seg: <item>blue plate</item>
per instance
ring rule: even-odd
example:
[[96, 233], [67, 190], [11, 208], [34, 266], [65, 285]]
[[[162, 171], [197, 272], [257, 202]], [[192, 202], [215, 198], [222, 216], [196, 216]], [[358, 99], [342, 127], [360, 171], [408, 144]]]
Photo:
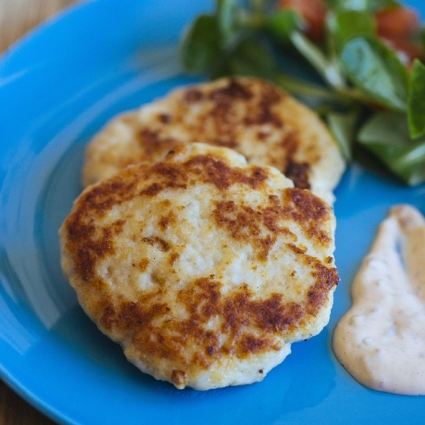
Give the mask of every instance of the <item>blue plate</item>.
[[[354, 165], [348, 169], [337, 190], [336, 214], [338, 221], [336, 258], [342, 280], [337, 291], [330, 324], [318, 337], [293, 345], [293, 353], [261, 383], [204, 392], [189, 389], [181, 391], [141, 373], [125, 360], [120, 348], [102, 335], [77, 305], [76, 298], [60, 271], [57, 230], [80, 191], [80, 173], [86, 144], [108, 119], [120, 111], [133, 108], [164, 94], [174, 87], [195, 81], [182, 73], [178, 63], [176, 46], [183, 27], [200, 12], [211, 10], [211, 2], [187, 0], [104, 0], [87, 2], [73, 8], [31, 34], [0, 59], [0, 372], [3, 380], [28, 401], [56, 421], [67, 424], [236, 424], [327, 424], [424, 423], [425, 397], [407, 397], [376, 392], [364, 387], [351, 378], [335, 358], [331, 349], [331, 336], [337, 322], [350, 306], [349, 292], [353, 276], [373, 240], [378, 223], [384, 218], [393, 203], [408, 202], [425, 212], [425, 186], [407, 188], [381, 172]], [[424, 5], [418, 0], [415, 6], [425, 11]]]

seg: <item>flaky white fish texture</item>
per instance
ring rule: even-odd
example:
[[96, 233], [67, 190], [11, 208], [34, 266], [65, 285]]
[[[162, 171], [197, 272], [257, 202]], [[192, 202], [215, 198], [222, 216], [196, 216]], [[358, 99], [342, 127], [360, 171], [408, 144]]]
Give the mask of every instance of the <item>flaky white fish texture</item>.
[[309, 189], [332, 205], [334, 201], [333, 192], [346, 166], [337, 145], [324, 124], [315, 113], [275, 86], [261, 79], [236, 77], [231, 79], [223, 79], [176, 89], [163, 98], [144, 105], [139, 109], [113, 118], [92, 140], [87, 150], [83, 174], [83, 181], [85, 186], [111, 176], [126, 165], [144, 160], [155, 161], [163, 159], [169, 150], [181, 143], [201, 142], [234, 149], [245, 156], [250, 163], [275, 167], [293, 181], [296, 187]]
[[230, 149], [194, 143], [177, 147], [160, 162], [131, 165], [109, 178], [87, 188], [77, 200], [60, 230], [63, 271], [76, 291], [82, 307], [104, 333], [123, 346], [126, 357], [143, 371], [158, 379], [171, 382], [178, 388], [191, 387], [204, 390], [259, 381], [289, 354], [291, 343], [309, 338], [319, 333], [328, 322], [335, 288], [339, 279], [333, 256], [335, 223], [334, 213], [327, 203], [307, 190], [297, 188], [275, 168], [248, 164], [243, 156]]

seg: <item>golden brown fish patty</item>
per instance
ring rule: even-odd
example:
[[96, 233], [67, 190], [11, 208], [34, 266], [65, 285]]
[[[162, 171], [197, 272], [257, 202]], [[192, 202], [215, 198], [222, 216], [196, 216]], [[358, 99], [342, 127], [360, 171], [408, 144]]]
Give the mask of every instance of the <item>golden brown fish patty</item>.
[[240, 78], [224, 79], [177, 89], [164, 98], [143, 106], [139, 110], [114, 118], [93, 140], [88, 147], [83, 175], [83, 181], [85, 186], [111, 176], [126, 165], [144, 160], [158, 161], [179, 143], [201, 142], [234, 149], [244, 155], [250, 163], [274, 166], [293, 181], [296, 187], [309, 189], [332, 205], [334, 198], [332, 191], [338, 183], [345, 166], [338, 147], [325, 126], [315, 113], [273, 85], [261, 79]]
[[143, 371], [158, 379], [172, 382], [178, 389], [187, 386], [202, 390], [259, 381], [290, 353], [290, 343], [317, 335], [328, 322], [334, 291], [339, 278], [333, 260], [335, 219], [332, 209], [324, 201], [307, 190], [297, 188], [276, 169], [246, 164], [246, 159], [233, 150], [196, 143], [179, 147], [160, 162], [131, 165], [112, 177], [86, 189], [76, 201], [60, 230], [63, 271], [76, 291], [82, 307], [104, 333], [123, 346], [127, 358]]

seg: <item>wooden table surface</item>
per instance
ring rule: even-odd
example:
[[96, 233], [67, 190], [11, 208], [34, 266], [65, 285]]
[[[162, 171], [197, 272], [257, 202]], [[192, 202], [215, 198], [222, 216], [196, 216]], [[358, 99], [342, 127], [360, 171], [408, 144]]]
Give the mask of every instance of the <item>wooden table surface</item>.
[[[0, 0], [0, 53], [4, 52], [7, 48], [36, 25], [55, 14], [67, 6], [77, 1], [75, 0]], [[11, 390], [0, 379], [0, 425], [52, 425], [55, 423], [47, 418], [36, 410], [23, 400]]]

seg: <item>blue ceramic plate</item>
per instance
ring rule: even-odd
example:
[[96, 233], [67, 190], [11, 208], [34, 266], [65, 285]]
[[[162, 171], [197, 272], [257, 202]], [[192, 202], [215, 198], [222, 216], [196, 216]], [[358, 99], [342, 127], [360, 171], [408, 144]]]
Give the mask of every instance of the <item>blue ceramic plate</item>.
[[[338, 221], [336, 258], [342, 280], [337, 291], [330, 324], [318, 337], [293, 345], [293, 353], [261, 383], [204, 392], [177, 389], [141, 373], [125, 360], [120, 348], [102, 335], [77, 305], [76, 297], [61, 274], [57, 230], [80, 191], [80, 174], [85, 146], [93, 134], [110, 118], [118, 112], [138, 106], [168, 92], [171, 88], [194, 81], [182, 73], [178, 63], [176, 47], [181, 30], [199, 12], [211, 10], [211, 2], [187, 0], [98, 0], [81, 4], [37, 30], [4, 55], [0, 62], [0, 372], [3, 380], [27, 400], [56, 421], [68, 424], [237, 424], [315, 424], [424, 423], [425, 397], [406, 397], [371, 391], [353, 380], [335, 358], [331, 349], [331, 336], [337, 322], [350, 306], [350, 285], [361, 260], [368, 250], [378, 225], [392, 204], [403, 202], [414, 204], [425, 213], [425, 187], [407, 188], [380, 172], [355, 165], [348, 169], [337, 190], [336, 214]], [[419, 0], [415, 6], [425, 9]]]

